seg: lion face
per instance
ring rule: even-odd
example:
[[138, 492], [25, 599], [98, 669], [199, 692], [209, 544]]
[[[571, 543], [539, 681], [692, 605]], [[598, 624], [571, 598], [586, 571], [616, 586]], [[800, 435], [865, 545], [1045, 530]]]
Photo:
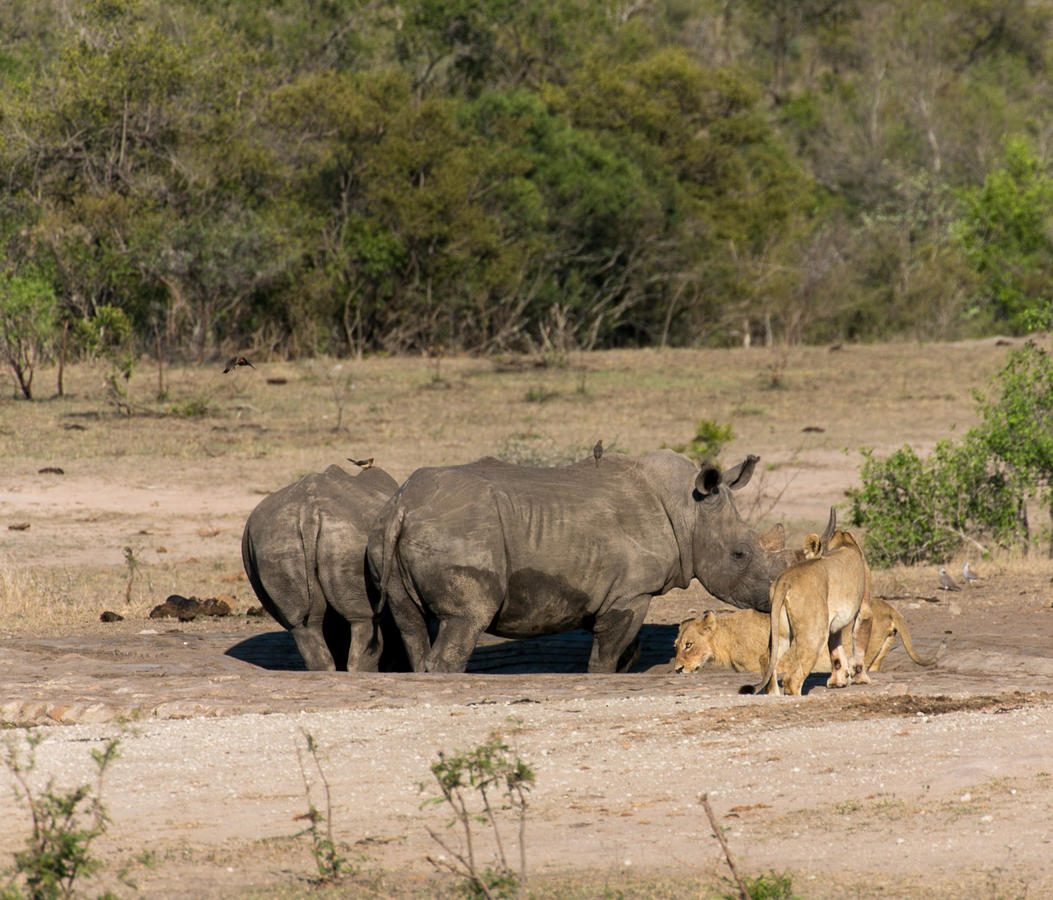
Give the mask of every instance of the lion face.
[[675, 645], [675, 671], [679, 673], [693, 673], [710, 660], [713, 654], [711, 639], [715, 617], [711, 611], [706, 611], [701, 619], [694, 618], [683, 621], [680, 625]]

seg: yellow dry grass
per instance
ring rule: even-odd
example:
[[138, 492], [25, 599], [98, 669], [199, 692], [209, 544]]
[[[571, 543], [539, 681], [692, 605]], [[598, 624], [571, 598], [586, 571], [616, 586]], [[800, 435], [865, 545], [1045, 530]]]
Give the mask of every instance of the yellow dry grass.
[[[721, 455], [726, 464], [756, 452], [763, 459], [739, 509], [760, 527], [783, 519], [793, 540], [822, 524], [827, 506], [857, 479], [861, 447], [887, 451], [908, 443], [924, 453], [939, 439], [958, 436], [975, 422], [974, 390], [982, 390], [1004, 362], [1009, 347], [990, 340], [949, 344], [906, 343], [828, 348], [632, 351], [571, 354], [565, 366], [540, 366], [530, 359], [374, 358], [358, 361], [265, 362], [223, 376], [220, 364], [166, 368], [162, 399], [153, 362], [142, 360], [128, 386], [134, 416], [121, 415], [106, 401], [102, 368], [86, 364], [66, 368], [64, 397], [33, 401], [0, 400], [0, 453], [6, 482], [0, 504], [0, 629], [31, 630], [95, 620], [101, 607], [140, 615], [171, 592], [204, 596], [233, 592], [244, 607], [253, 600], [247, 584], [234, 582], [241, 567], [238, 543], [244, 518], [262, 495], [330, 464], [371, 456], [399, 480], [422, 465], [453, 464], [492, 454], [522, 462], [551, 464], [585, 456], [599, 438], [609, 452], [636, 454], [689, 442], [700, 419], [732, 424], [735, 437]], [[130, 485], [145, 491], [177, 491], [184, 507], [123, 510], [119, 492]], [[68, 507], [45, 502], [59, 490], [39, 469], [59, 466]], [[39, 397], [53, 393], [56, 372], [44, 369], [34, 382]], [[129, 574], [124, 547], [139, 561], [128, 603], [124, 603]], [[168, 553], [159, 544], [176, 540], [180, 515], [186, 520], [182, 548]], [[209, 509], [209, 501], [224, 491], [233, 496], [224, 510]], [[31, 529], [12, 533], [8, 525], [29, 522]]]

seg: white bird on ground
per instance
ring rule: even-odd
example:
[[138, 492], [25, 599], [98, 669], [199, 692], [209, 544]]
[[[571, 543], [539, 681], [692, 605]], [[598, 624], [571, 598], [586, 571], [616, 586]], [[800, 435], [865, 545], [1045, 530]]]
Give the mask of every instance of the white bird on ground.
[[939, 569], [940, 580], [939, 578], [939, 587], [941, 590], [954, 591], [961, 591], [960, 587], [947, 572], [945, 568], [941, 566]]
[[972, 571], [967, 560], [963, 565], [962, 574], [966, 582], [973, 583], [980, 580], [978, 576]]

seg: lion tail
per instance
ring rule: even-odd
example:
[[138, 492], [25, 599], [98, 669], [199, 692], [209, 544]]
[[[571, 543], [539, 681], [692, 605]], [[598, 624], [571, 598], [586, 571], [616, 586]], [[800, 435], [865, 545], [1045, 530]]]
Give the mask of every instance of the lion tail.
[[929, 657], [920, 657], [916, 652], [913, 645], [909, 629], [901, 614], [890, 604], [892, 611], [892, 620], [902, 640], [905, 649], [908, 655], [916, 664], [927, 667], [935, 664], [946, 651], [946, 640], [942, 641], [934, 654]]
[[778, 664], [779, 636], [781, 618], [783, 603], [786, 591], [783, 587], [783, 579], [777, 578], [770, 588], [769, 594], [770, 600], [770, 620], [768, 658], [768, 663], [760, 683], [755, 686], [747, 685], [740, 689], [740, 693], [747, 694], [758, 694], [764, 692], [776, 679], [776, 669]]

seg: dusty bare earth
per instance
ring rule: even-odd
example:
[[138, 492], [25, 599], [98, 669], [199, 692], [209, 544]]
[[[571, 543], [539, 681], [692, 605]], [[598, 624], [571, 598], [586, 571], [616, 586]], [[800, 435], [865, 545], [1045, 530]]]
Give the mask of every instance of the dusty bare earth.
[[[537, 771], [527, 823], [528, 874], [547, 896], [705, 897], [726, 891], [727, 866], [697, 799], [706, 791], [741, 871], [789, 874], [800, 897], [1053, 897], [1053, 589], [1050, 565], [972, 562], [984, 579], [954, 595], [937, 591], [935, 569], [878, 571], [875, 590], [903, 611], [922, 654], [946, 640], [946, 652], [933, 669], [919, 669], [898, 646], [870, 685], [828, 691], [816, 676], [802, 699], [739, 696], [749, 676], [714, 670], [678, 676], [669, 664], [677, 623], [691, 611], [722, 606], [698, 588], [656, 600], [643, 631], [644, 655], [636, 672], [616, 677], [585, 674], [585, 635], [482, 645], [464, 676], [358, 675], [304, 672], [291, 641], [272, 621], [244, 615], [255, 602], [240, 574], [239, 531], [266, 478], [251, 463], [172, 461], [163, 473], [130, 462], [126, 470], [84, 467], [55, 481], [26, 466], [0, 484], [0, 521], [33, 523], [18, 551], [20, 560], [86, 565], [105, 551], [120, 572], [120, 544], [135, 538], [156, 600], [181, 587], [179, 567], [210, 565], [234, 601], [234, 617], [185, 623], [147, 617], [141, 604], [123, 622], [0, 632], [0, 718], [7, 726], [38, 726], [45, 735], [31, 783], [81, 784], [92, 780], [90, 752], [119, 735], [121, 755], [107, 774], [102, 794], [113, 822], [97, 848], [106, 865], [91, 889], [113, 887], [124, 897], [137, 892], [116, 879], [122, 867], [144, 897], [298, 896], [315, 890], [305, 811], [325, 801], [304, 734], [313, 735], [330, 788], [335, 839], [349, 846], [360, 874], [335, 890], [337, 896], [437, 896], [454, 883], [427, 860], [442, 855], [425, 826], [441, 831], [448, 818], [440, 807], [420, 807], [431, 791], [429, 767], [440, 751], [471, 749], [496, 731]], [[820, 451], [821, 478], [801, 477], [779, 496], [777, 514], [789, 521], [815, 521], [856, 476], [857, 461]], [[0, 773], [0, 867], [22, 843], [30, 822]], [[24, 729], [9, 727], [7, 737], [19, 744]], [[4, 534], [8, 558], [17, 535]]]

